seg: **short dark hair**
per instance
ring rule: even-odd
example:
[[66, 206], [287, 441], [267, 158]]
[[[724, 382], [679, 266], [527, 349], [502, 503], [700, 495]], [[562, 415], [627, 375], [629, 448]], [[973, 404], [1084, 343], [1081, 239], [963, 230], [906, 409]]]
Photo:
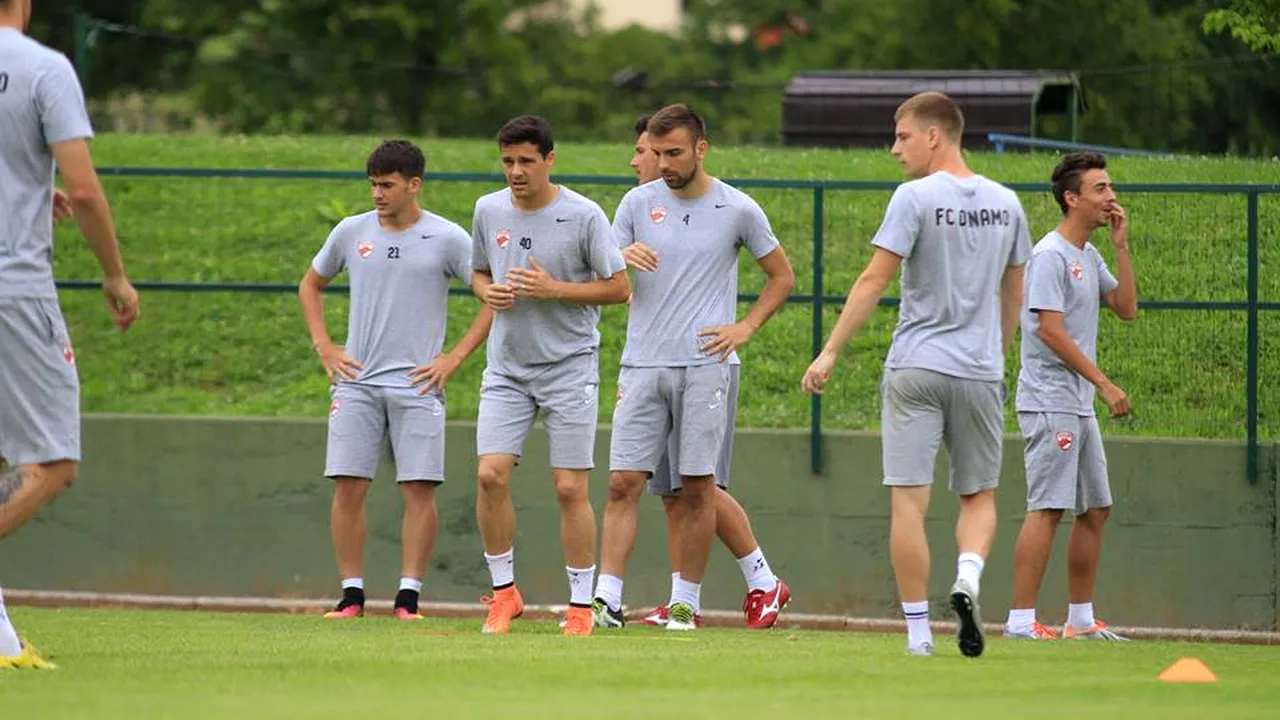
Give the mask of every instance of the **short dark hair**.
[[1102, 153], [1091, 151], [1082, 151], [1064, 155], [1053, 171], [1051, 178], [1052, 193], [1064, 215], [1067, 213], [1068, 207], [1064, 196], [1068, 192], [1080, 194], [1083, 174], [1090, 170], [1105, 170], [1107, 165], [1106, 157]]
[[385, 140], [373, 151], [367, 161], [366, 172], [369, 177], [379, 177], [398, 173], [407, 179], [421, 178], [425, 171], [425, 158], [420, 148], [406, 140]]
[[936, 125], [953, 144], [960, 144], [965, 125], [963, 113], [951, 98], [943, 93], [935, 91], [927, 91], [916, 94], [902, 103], [895, 112], [894, 118], [895, 124], [908, 117], [926, 125]]
[[497, 135], [497, 142], [499, 146], [513, 145], [527, 143], [535, 145], [541, 155], [545, 158], [554, 148], [554, 141], [550, 124], [546, 119], [536, 115], [523, 115], [512, 119], [502, 126]]
[[652, 137], [663, 137], [680, 128], [684, 128], [688, 130], [694, 144], [706, 137], [706, 131], [705, 124], [701, 116], [684, 104], [673, 104], [665, 107], [652, 115], [647, 124], [646, 129]]
[[633, 127], [634, 133], [637, 139], [647, 131], [647, 126], [653, 114], [642, 114], [636, 121]]

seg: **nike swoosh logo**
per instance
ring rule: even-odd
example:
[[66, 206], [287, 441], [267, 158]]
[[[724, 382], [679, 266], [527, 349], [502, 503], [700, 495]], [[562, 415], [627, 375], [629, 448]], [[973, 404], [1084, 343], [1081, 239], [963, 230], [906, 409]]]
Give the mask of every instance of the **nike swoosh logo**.
[[556, 223], [561, 223], [570, 221], [570, 218], [556, 218]]
[[420, 239], [429, 239], [434, 236], [430, 234], [424, 234], [420, 236]]
[[716, 204], [713, 206], [717, 209], [721, 209], [728, 206], [727, 202], [726, 204]]

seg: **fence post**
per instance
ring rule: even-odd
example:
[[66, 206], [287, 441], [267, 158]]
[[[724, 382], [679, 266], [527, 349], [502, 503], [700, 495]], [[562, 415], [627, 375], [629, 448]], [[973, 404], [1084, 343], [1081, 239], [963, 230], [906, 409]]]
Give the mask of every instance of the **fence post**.
[[92, 18], [84, 12], [76, 12], [73, 21], [73, 31], [75, 39], [75, 47], [74, 51], [76, 71], [84, 94], [88, 97], [89, 65], [89, 46], [91, 41], [90, 36], [93, 30], [94, 23]]
[[[822, 253], [823, 249], [824, 203], [824, 186], [819, 184], [813, 188], [813, 273], [812, 302], [812, 358], [821, 353], [823, 342], [824, 276]], [[820, 474], [823, 468], [821, 421], [821, 396], [814, 393], [811, 397], [811, 418], [810, 439], [811, 473]]]
[[1247, 356], [1246, 381], [1247, 407], [1246, 413], [1247, 451], [1246, 459], [1248, 482], [1254, 485], [1258, 480], [1258, 399], [1259, 347], [1259, 240], [1258, 232], [1259, 193], [1255, 190], [1247, 192]]

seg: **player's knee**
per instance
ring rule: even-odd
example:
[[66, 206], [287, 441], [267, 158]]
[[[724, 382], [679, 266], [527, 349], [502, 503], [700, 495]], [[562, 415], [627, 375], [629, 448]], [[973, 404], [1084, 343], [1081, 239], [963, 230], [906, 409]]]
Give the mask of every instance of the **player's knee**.
[[555, 489], [558, 502], [565, 507], [578, 504], [588, 500], [588, 491], [586, 479], [575, 474], [557, 474], [555, 481]]
[[613, 503], [637, 503], [643, 491], [645, 479], [642, 475], [638, 476], [633, 473], [626, 473], [617, 472], [611, 473], [609, 487], [608, 502]]
[[36, 469], [40, 482], [47, 484], [51, 495], [56, 496], [70, 487], [78, 477], [78, 462], [68, 460], [41, 466]]
[[481, 462], [477, 477], [479, 492], [486, 494], [504, 493], [508, 491], [510, 477], [508, 472], [496, 464]]
[[1076, 518], [1076, 522], [1080, 522], [1089, 528], [1096, 531], [1100, 531], [1110, 515], [1110, 507], [1104, 508], [1094, 508], [1090, 509], [1082, 515]]
[[363, 505], [370, 482], [362, 479], [347, 477], [340, 477], [335, 479], [334, 486], [334, 504], [342, 507], [357, 508]]

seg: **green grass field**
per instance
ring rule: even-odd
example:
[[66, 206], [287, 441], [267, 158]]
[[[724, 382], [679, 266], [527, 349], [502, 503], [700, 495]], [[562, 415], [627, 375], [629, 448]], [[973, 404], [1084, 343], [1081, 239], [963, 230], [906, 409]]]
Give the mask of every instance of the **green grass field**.
[[[310, 615], [258, 615], [108, 610], [45, 610], [13, 608], [14, 621], [61, 667], [57, 672], [0, 671], [0, 718], [339, 718], [400, 716], [518, 718], [980, 718], [1161, 719], [1272, 718], [1280, 701], [1280, 648], [1141, 642], [1122, 644], [1091, 642], [1013, 643], [995, 637], [979, 660], [962, 659], [949, 637], [936, 636], [941, 646], [933, 658], [905, 657], [902, 636], [820, 631], [702, 629], [689, 637], [641, 627], [584, 638], [561, 638], [553, 622], [518, 621], [509, 636], [482, 636], [476, 620], [429, 620], [409, 626], [381, 616], [341, 625]], [[1164, 668], [1186, 655], [1200, 658], [1219, 676], [1216, 684], [1171, 685], [1156, 679]]]
[[[79, 352], [85, 410], [177, 414], [316, 416], [326, 411], [325, 379], [314, 357], [293, 294], [146, 293], [142, 322], [124, 338], [112, 331], [95, 292], [67, 291], [62, 298]], [[363, 181], [107, 177], [131, 276], [136, 280], [296, 283], [337, 217], [369, 207]], [[1108, 433], [1239, 438], [1245, 433], [1245, 313], [1148, 311], [1134, 324], [1104, 321], [1101, 365], [1133, 398], [1134, 417], [1103, 426]], [[1121, 194], [1133, 220], [1133, 252], [1143, 299], [1243, 301], [1246, 297], [1245, 202], [1242, 195]], [[377, 138], [104, 136], [94, 142], [95, 157], [101, 166], [327, 169], [359, 170]], [[811, 309], [795, 304], [781, 311], [745, 350], [739, 424], [758, 427], [806, 426], [810, 403], [797, 384], [811, 356]], [[886, 152], [731, 148], [712, 150], [708, 168], [720, 177], [900, 181], [900, 172]], [[869, 256], [869, 240], [880, 222], [888, 191], [830, 191], [824, 206], [825, 293], [844, 294]], [[837, 379], [823, 402], [827, 428], [874, 429], [878, 423], [877, 379], [896, 311], [883, 308], [845, 356]], [[1280, 163], [1216, 158], [1142, 159], [1119, 157], [1111, 172], [1120, 183], [1273, 183], [1280, 179]], [[811, 292], [813, 264], [813, 196], [806, 190], [752, 190], [767, 211], [796, 268], [798, 294]], [[498, 172], [496, 149], [487, 141], [432, 141], [424, 143], [431, 171]], [[630, 149], [623, 141], [616, 146], [564, 144], [557, 162], [558, 173], [626, 175]], [[1269, 195], [1260, 202], [1263, 301], [1280, 300], [1280, 195]], [[469, 227], [473, 199], [500, 186], [494, 183], [429, 182], [421, 198], [426, 206]], [[973, 168], [1001, 181], [1045, 183], [1053, 156], [974, 154]], [[611, 417], [618, 358], [624, 336], [625, 310], [614, 306], [603, 313], [601, 420]], [[73, 228], [58, 231], [57, 272], [60, 280], [96, 278], [92, 256]], [[453, 379], [448, 416], [454, 419], [474, 419], [481, 356], [477, 356]], [[1058, 213], [1046, 191], [1022, 195], [1036, 238], [1053, 228]], [[1277, 373], [1280, 312], [1262, 316], [1262, 377]], [[1263, 436], [1280, 436], [1280, 388], [1263, 382]], [[452, 301], [449, 343], [460, 335], [477, 305], [470, 297]], [[611, 213], [626, 186], [577, 186]], [[345, 332], [345, 297], [329, 297], [330, 330], [339, 339]], [[763, 276], [744, 261], [742, 291], [756, 290]], [[840, 308], [829, 306], [823, 321], [829, 330]], [[1098, 236], [1103, 255], [1112, 256], [1104, 236]]]

